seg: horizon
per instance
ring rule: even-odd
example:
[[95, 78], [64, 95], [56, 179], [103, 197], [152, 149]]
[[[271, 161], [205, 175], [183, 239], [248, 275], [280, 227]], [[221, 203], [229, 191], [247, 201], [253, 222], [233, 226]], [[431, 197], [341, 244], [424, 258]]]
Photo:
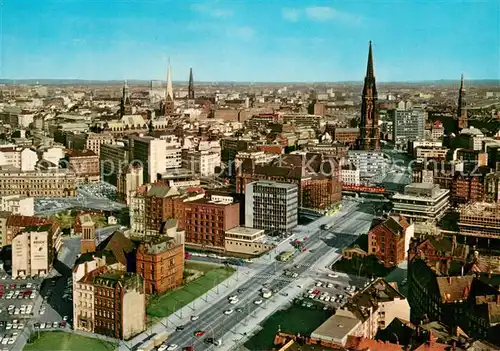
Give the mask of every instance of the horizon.
[[[171, 63], [173, 81], [185, 82], [192, 66], [195, 82], [323, 83], [361, 82], [365, 74], [369, 40], [373, 42], [375, 73], [378, 82], [401, 83], [447, 80], [458, 81], [462, 72], [467, 80], [496, 80], [500, 78], [500, 50], [500, 38], [491, 28], [499, 28], [500, 6], [495, 0], [486, 0], [481, 2], [445, 0], [439, 2], [397, 3], [386, 1], [373, 2], [315, 1], [258, 3], [248, 0], [236, 2], [217, 0], [176, 2], [168, 0], [148, 1], [141, 0], [73, 1], [51, 0], [42, 1], [26, 0], [27, 6], [18, 7], [15, 0], [4, 0], [1, 14], [2, 46], [0, 77], [7, 80], [165, 81], [168, 58]], [[464, 23], [476, 23], [466, 27]]]

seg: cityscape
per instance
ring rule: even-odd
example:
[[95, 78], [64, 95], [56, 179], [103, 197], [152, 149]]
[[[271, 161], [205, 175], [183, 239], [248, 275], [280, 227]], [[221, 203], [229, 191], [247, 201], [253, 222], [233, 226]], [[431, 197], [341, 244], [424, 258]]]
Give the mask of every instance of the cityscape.
[[383, 2], [298, 2], [210, 1], [34, 1], [24, 9], [8, 0], [0, 1], [1, 54], [0, 73], [0, 350], [120, 350], [349, 351], [500, 350], [500, 54], [499, 49], [500, 5], [497, 1]]

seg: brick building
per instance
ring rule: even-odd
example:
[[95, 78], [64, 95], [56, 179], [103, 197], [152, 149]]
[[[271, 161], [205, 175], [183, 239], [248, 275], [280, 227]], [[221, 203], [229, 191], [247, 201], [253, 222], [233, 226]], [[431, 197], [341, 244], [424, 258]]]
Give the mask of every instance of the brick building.
[[144, 278], [146, 294], [160, 294], [177, 287], [181, 285], [183, 281], [184, 263], [184, 246], [176, 244], [173, 239], [163, 236], [151, 236], [143, 238], [138, 247], [136, 254], [136, 272]]
[[100, 334], [115, 338], [127, 340], [145, 330], [147, 321], [145, 310], [146, 300], [144, 288], [144, 280], [137, 274], [118, 271], [110, 271], [102, 274], [94, 278], [93, 282], [94, 298], [94, 332]]
[[240, 222], [240, 204], [238, 203], [211, 200], [206, 198], [184, 202], [184, 220], [185, 224], [184, 228], [186, 245], [207, 248], [224, 249], [225, 245], [225, 231], [239, 226]]
[[414, 232], [414, 227], [412, 223], [411, 226], [403, 216], [391, 216], [386, 218], [376, 220], [373, 226], [368, 233], [368, 254], [376, 256], [379, 262], [383, 263], [385, 267], [393, 267], [404, 261], [409, 247], [410, 240], [413, 236]]
[[68, 164], [68, 168], [72, 170], [75, 173], [78, 180], [82, 180], [86, 182], [90, 182], [99, 181], [100, 175], [100, 170], [99, 155], [90, 150], [78, 151], [80, 150], [71, 149], [66, 151], [66, 157], [65, 159]]

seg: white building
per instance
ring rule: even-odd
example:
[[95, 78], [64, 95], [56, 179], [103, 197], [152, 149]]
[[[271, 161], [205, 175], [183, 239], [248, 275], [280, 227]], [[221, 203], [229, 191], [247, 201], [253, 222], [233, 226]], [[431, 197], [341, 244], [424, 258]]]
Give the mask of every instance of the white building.
[[350, 185], [357, 186], [361, 185], [360, 174], [360, 172], [356, 167], [352, 166], [353, 167], [347, 166], [341, 168], [341, 178], [342, 184], [346, 185]]
[[21, 171], [34, 171], [36, 165], [38, 161], [38, 157], [37, 153], [33, 150], [28, 148], [25, 148], [25, 149], [21, 151]]
[[207, 177], [214, 176], [217, 167], [220, 167], [221, 163], [221, 157], [220, 153], [209, 151], [186, 151], [183, 156], [183, 166], [188, 169], [197, 174], [203, 177]]
[[4, 196], [0, 197], [0, 207], [1, 211], [7, 211], [16, 214], [26, 216], [34, 216], [34, 198], [30, 197], [15, 195]]
[[64, 149], [61, 147], [52, 147], [43, 152], [42, 157], [43, 160], [46, 160], [56, 165], [58, 165], [61, 159], [65, 157]]
[[386, 170], [388, 166], [389, 162], [389, 157], [382, 152], [378, 151], [365, 151], [357, 150], [355, 151], [349, 151], [349, 159], [359, 171], [360, 177], [361, 179], [371, 178], [377, 174]]

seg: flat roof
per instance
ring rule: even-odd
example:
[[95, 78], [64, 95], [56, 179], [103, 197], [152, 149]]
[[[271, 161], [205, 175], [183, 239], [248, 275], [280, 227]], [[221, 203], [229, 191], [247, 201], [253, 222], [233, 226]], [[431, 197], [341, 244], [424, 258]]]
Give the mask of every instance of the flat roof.
[[231, 234], [248, 235], [252, 235], [265, 232], [264, 231], [264, 229], [259, 229], [247, 227], [239, 226], [241, 227], [236, 227], [229, 230], [225, 230], [226, 234]]
[[326, 321], [315, 330], [310, 336], [317, 339], [321, 339], [329, 341], [333, 339], [337, 340], [341, 340], [349, 335], [361, 322], [361, 321], [355, 318], [341, 315], [335, 314]]

